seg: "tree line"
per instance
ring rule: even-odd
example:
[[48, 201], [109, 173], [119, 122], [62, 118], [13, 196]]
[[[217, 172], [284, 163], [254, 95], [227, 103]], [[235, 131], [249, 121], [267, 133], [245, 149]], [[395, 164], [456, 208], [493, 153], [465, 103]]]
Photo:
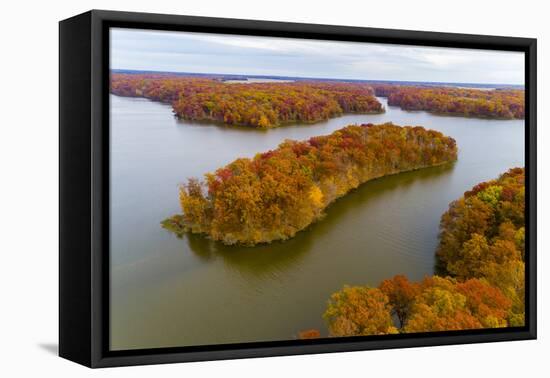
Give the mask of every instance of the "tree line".
[[505, 119], [523, 119], [525, 115], [525, 90], [505, 89], [485, 90], [450, 87], [426, 87], [390, 85], [373, 85], [376, 96], [388, 97], [388, 105], [398, 106], [405, 110], [422, 110], [440, 114]]
[[402, 127], [389, 123], [380, 125], [367, 124], [347, 126], [328, 135], [313, 137], [306, 141], [286, 140], [277, 149], [258, 154], [252, 158], [240, 158], [212, 173], [206, 174], [203, 182], [193, 178], [180, 188], [179, 196], [182, 213], [169, 218], [162, 223], [164, 227], [179, 234], [186, 232], [203, 233], [226, 244], [237, 244], [252, 245], [291, 238], [298, 232], [322, 217], [324, 209], [335, 200], [366, 181], [383, 176], [451, 162], [457, 159], [457, 148], [454, 140], [437, 131], [408, 126]]
[[271, 128], [292, 122], [305, 122], [309, 123], [321, 121], [347, 113], [384, 113], [384, 108], [376, 98], [372, 88], [365, 84], [316, 82], [304, 81], [288, 83], [271, 83], [231, 84], [212, 79], [162, 75], [162, 74], [115, 74], [111, 74], [111, 93], [122, 96], [143, 97], [158, 101], [170, 103], [176, 116], [182, 119], [197, 121], [215, 121], [230, 125], [239, 125], [260, 128]]

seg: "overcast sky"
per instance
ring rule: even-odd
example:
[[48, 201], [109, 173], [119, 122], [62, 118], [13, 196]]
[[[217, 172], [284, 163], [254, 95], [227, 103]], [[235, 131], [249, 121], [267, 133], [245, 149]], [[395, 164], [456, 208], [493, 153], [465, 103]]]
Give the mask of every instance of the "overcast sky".
[[205, 73], [264, 75], [349, 79], [442, 82], [501, 84], [524, 84], [524, 54], [517, 52], [498, 52], [486, 50], [457, 49], [380, 44], [309, 40], [180, 32], [167, 32], [117, 28], [111, 30], [111, 69], [121, 69]]

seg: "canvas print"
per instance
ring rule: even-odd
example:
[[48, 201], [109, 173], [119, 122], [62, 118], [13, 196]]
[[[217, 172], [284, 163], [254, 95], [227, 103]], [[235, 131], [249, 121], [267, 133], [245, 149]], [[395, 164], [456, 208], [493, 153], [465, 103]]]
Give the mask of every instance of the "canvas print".
[[520, 52], [132, 29], [110, 28], [109, 142], [110, 146], [110, 347], [112, 351], [259, 342], [411, 334], [525, 326], [525, 55]]

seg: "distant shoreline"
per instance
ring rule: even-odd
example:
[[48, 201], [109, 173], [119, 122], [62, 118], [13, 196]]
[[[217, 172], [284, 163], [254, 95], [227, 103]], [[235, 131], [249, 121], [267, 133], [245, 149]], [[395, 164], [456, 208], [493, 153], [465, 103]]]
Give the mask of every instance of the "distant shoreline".
[[267, 75], [228, 74], [211, 73], [176, 72], [164, 71], [135, 70], [123, 69], [111, 69], [111, 73], [140, 74], [162, 75], [171, 76], [182, 76], [204, 78], [209, 78], [227, 81], [232, 80], [244, 81], [248, 79], [267, 79], [279, 81], [285, 80], [290, 81], [311, 81], [334, 82], [362, 83], [379, 84], [392, 84], [414, 86], [445, 86], [461, 88], [490, 90], [491, 89], [520, 89], [525, 90], [525, 86], [520, 84], [513, 84], [497, 83], [499, 84], [469, 83], [437, 82], [419, 81], [383, 80], [354, 79], [334, 78], [300, 77], [289, 76]]

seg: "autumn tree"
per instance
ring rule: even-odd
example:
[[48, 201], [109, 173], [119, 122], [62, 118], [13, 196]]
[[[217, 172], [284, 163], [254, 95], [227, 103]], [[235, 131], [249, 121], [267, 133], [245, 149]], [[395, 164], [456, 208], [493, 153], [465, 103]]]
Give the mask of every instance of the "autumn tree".
[[330, 336], [348, 336], [371, 335], [377, 335], [397, 333], [397, 329], [393, 325], [390, 306], [388, 297], [379, 289], [366, 287], [353, 287], [345, 286], [342, 290], [333, 294], [329, 301], [328, 307], [323, 316], [327, 322]]
[[507, 325], [506, 317], [511, 304], [498, 288], [493, 287], [486, 282], [474, 279], [461, 283], [451, 278], [445, 278], [435, 276], [425, 278], [420, 284], [420, 293], [415, 299], [409, 319], [402, 332], [430, 332], [437, 331], [503, 327]]
[[512, 303], [499, 288], [490, 284], [486, 280], [470, 279], [466, 281], [457, 283], [456, 288], [457, 292], [463, 294], [466, 298], [466, 306], [468, 310], [481, 324], [485, 328], [507, 327], [508, 311], [510, 310]]
[[321, 337], [320, 331], [316, 329], [310, 329], [308, 330], [300, 331], [298, 335], [298, 339], [302, 340], [317, 339]]
[[399, 328], [403, 328], [411, 312], [414, 301], [419, 292], [420, 288], [418, 284], [410, 282], [406, 276], [402, 275], [397, 275], [391, 279], [384, 280], [379, 286], [380, 290], [389, 298], [389, 303], [391, 306], [393, 316], [394, 315], [399, 319]]

